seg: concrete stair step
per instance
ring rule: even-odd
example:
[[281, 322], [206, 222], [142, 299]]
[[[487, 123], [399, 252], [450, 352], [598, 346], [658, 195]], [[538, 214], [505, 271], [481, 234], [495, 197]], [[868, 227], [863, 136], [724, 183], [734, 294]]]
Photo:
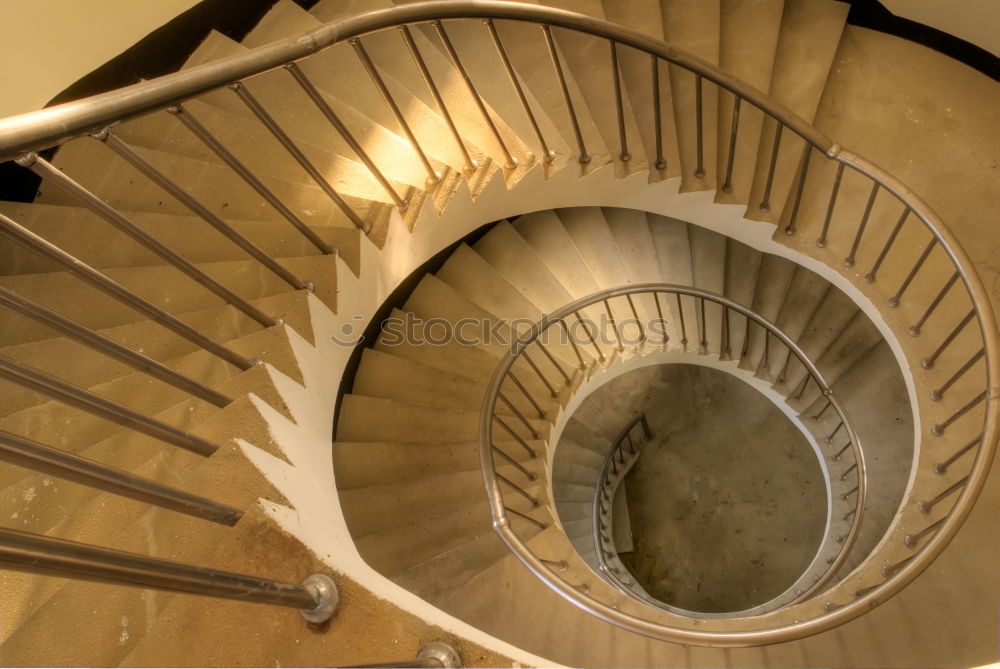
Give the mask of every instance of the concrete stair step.
[[562, 463], [553, 470], [553, 480], [591, 487], [595, 486], [599, 469], [570, 462]]
[[[802, 336], [810, 322], [812, 322], [832, 287], [824, 278], [800, 266], [795, 270], [783, 303], [774, 322], [779, 329], [796, 341]], [[769, 370], [758, 369], [758, 376], [778, 382], [784, 369], [790, 353], [783, 345], [773, 346], [769, 358]]]
[[[478, 436], [479, 410], [448, 409], [424, 405], [411, 404], [389, 399], [350, 394], [344, 397], [337, 433], [338, 440], [353, 441], [437, 441], [450, 442], [474, 439]], [[547, 434], [548, 424], [537, 419], [529, 422], [540, 435]], [[524, 438], [533, 438], [522, 425], [515, 423], [511, 426]]]
[[587, 502], [588, 500], [592, 501], [594, 494], [594, 486], [590, 486], [573, 483], [561, 480], [553, 481], [553, 497], [557, 503], [564, 501]]
[[[64, 271], [0, 278], [0, 284], [86, 327], [99, 330], [141, 321], [141, 315], [96, 289], [85, 285]], [[160, 265], [107, 269], [104, 274], [156, 306], [173, 314], [183, 314], [218, 307], [220, 298], [172, 266]], [[197, 268], [245, 300], [274, 296], [296, 290], [254, 260], [201, 263]], [[303, 256], [295, 258], [278, 258], [279, 262], [295, 275], [315, 282], [318, 297], [335, 306], [336, 286], [336, 258], [332, 256]], [[49, 337], [50, 330], [25, 319], [17, 319], [4, 333], [0, 345], [7, 346]]]
[[[516, 334], [514, 330], [520, 324], [512, 324], [509, 316], [499, 315], [486, 310], [434, 275], [427, 274], [423, 277], [404, 305], [407, 312], [417, 317], [423, 325], [426, 345], [436, 346], [445, 341], [449, 344], [478, 348], [488, 353], [494, 360], [493, 369], [478, 377], [484, 383], [491, 378], [496, 366], [507, 354]], [[559, 356], [562, 360], [558, 367], [542, 353], [535, 352], [531, 357], [547, 381], [557, 390], [564, 384], [562, 374], [570, 375], [577, 360], [567, 361], [565, 352]], [[513, 367], [519, 378], [541, 407], [551, 398], [551, 393], [540, 376], [523, 360], [518, 360]], [[508, 389], [508, 396], [515, 399], [525, 411], [530, 411], [521, 391]], [[545, 350], [555, 356], [563, 346], [554, 340]]]
[[[696, 107], [696, 77], [687, 70], [672, 65], [668, 67], [677, 132], [681, 167], [681, 191], [686, 192], [710, 189], [716, 185], [716, 134], [718, 90], [714, 85], [703, 85], [702, 93], [703, 149], [703, 164], [704, 176], [697, 176], [697, 136], [695, 119], [690, 110]], [[661, 3], [662, 24], [665, 41], [715, 64], [719, 64], [721, 20], [719, 0], [710, 0], [706, 2], [692, 1]]]
[[[166, 612], [171, 604], [193, 601], [203, 607], [207, 604], [204, 598], [182, 597], [169, 593], [78, 581], [68, 583], [39, 608], [4, 644], [9, 656], [28, 663], [43, 647], [56, 664], [70, 664], [79, 654], [78, 644], [85, 644], [95, 664], [110, 666], [119, 664], [137, 646], [153, 642], [156, 627], [176, 624]], [[257, 574], [260, 567], [251, 544], [266, 539], [271, 548], [277, 546], [275, 526], [256, 511], [233, 528], [214, 526], [202, 531], [195, 540], [177, 541], [170, 532], [177, 529], [157, 516], [154, 509], [121, 535], [121, 543], [126, 551], [156, 555], [165, 559], [201, 564], [219, 569]], [[69, 628], [56, 622], [66, 618], [68, 611], [79, 610], [93, 611]], [[302, 558], [290, 553], [283, 555], [285, 561], [300, 563]], [[271, 569], [262, 574], [279, 578], [284, 577], [280, 570]], [[94, 601], [100, 601], [102, 605], [95, 609]]]
[[[477, 21], [452, 21], [445, 25], [448, 37], [486, 106], [509, 127], [510, 132], [525, 144], [531, 158], [538, 160], [544, 158], [543, 151], [530, 120], [517, 97], [516, 92], [503, 70], [489, 38]], [[555, 124], [550, 117], [549, 108], [541, 104], [530, 86], [522, 83], [522, 89], [548, 148], [557, 155], [547, 169], [551, 171], [562, 169], [572, 159], [569, 143], [562, 133], [568, 132], [558, 118]], [[507, 56], [513, 63], [516, 57], [513, 52], [522, 38], [520, 33], [529, 32], [530, 28], [515, 22], [500, 21], [493, 25], [500, 35]], [[447, 51], [433, 29], [428, 26], [420, 26], [420, 31], [426, 40], [417, 42], [422, 49], [424, 44], [442, 57], [447, 57]], [[407, 0], [397, 0], [395, 4], [406, 4]]]
[[[720, 20], [720, 67], [765, 93], [769, 90], [779, 37], [785, 0], [722, 0]], [[725, 176], [729, 170], [728, 153], [730, 149], [733, 112], [735, 97], [727, 91], [719, 91], [717, 131], [717, 161], [722, 186], [716, 193], [716, 202], [747, 203], [750, 194], [764, 117], [763, 113], [750, 105], [741, 105], [730, 181], [732, 185], [730, 192], [725, 192]]]
[[[618, 57], [623, 84], [627, 89], [639, 136], [630, 138], [631, 142], [641, 141], [651, 172], [651, 182], [680, 176], [680, 164], [669, 74], [667, 65], [661, 62], [658, 67], [661, 110], [660, 120], [662, 136], [660, 147], [656, 145], [653, 90], [650, 84], [651, 68], [650, 58], [644, 54], [630, 49], [619, 48]], [[663, 25], [660, 4], [657, 0], [640, 0], [636, 2], [622, 3], [604, 0], [602, 4], [605, 16], [609, 21], [640, 31], [658, 40], [663, 40]], [[662, 167], [657, 164], [658, 148], [667, 164]]]
[[435, 557], [467, 542], [490, 528], [491, 520], [485, 497], [436, 516], [424, 518], [397, 529], [381, 534], [369, 534], [357, 541], [357, 547], [363, 558], [376, 570], [391, 577], [404, 572], [413, 566]]
[[[61, 378], [77, 386], [92, 387], [132, 373], [132, 368], [115, 362], [67, 337], [42, 338], [2, 348], [0, 354]], [[97, 331], [102, 335], [146, 355], [178, 370], [208, 381], [219, 367], [218, 359], [187, 341], [174, 336], [152, 321], [141, 321]], [[261, 326], [238, 315], [229, 305], [179, 315], [180, 319], [223, 342], [233, 342], [261, 331]], [[305, 290], [251, 301], [255, 306], [282, 319], [290, 327], [308, 338], [312, 336]], [[6, 406], [11, 413], [39, 402], [39, 396], [28, 390], [19, 390], [12, 386], [8, 388]], [[272, 359], [265, 346], [256, 351], [244, 348], [244, 354]], [[277, 365], [285, 370], [280, 360], [276, 360]]]
[[[727, 237], [692, 224], [689, 229], [693, 285], [698, 288], [722, 295], [725, 289], [726, 269], [726, 251]], [[697, 321], [691, 325], [690, 341], [705, 345], [707, 354], [717, 354], [720, 350], [722, 327], [722, 307], [717, 304], [704, 302], [704, 316], [696, 298], [681, 298], [693, 305]], [[705, 332], [701, 331], [701, 321], [705, 323]]]
[[512, 225], [538, 258], [572, 298], [581, 298], [598, 291], [600, 287], [594, 278], [573, 240], [561, 222], [558, 213], [554, 210], [545, 210], [522, 215]]
[[[481, 472], [477, 471], [440, 473], [408, 484], [375, 485], [364, 488], [339, 491], [341, 505], [353, 537], [357, 539], [374, 534], [381, 534], [405, 527], [418, 520], [440, 515], [470, 503], [486, 499]], [[529, 494], [537, 494], [541, 491], [539, 482], [527, 482], [526, 477], [508, 465], [498, 467], [498, 472], [520, 485], [524, 485]], [[519, 507], [527, 507], [527, 502], [515, 504]]]
[[404, 358], [413, 362], [469, 378], [490, 378], [498, 363], [498, 359], [482, 348], [463, 345], [453, 339], [449, 339], [441, 344], [430, 344], [427, 337], [435, 333], [425, 333], [425, 324], [414, 315], [394, 308], [389, 317], [396, 323], [407, 324], [412, 328], [412, 336], [405, 336], [405, 332], [399, 333], [381, 333], [373, 349], [389, 354]]
[[[776, 322], [788, 291], [795, 275], [796, 265], [790, 261], [772, 254], [765, 254], [762, 258], [754, 289], [752, 309], [757, 313], [772, 323]], [[760, 328], [751, 328], [750, 343], [745, 354], [741, 355], [740, 368], [747, 370], [756, 370], [763, 357], [765, 348], [765, 338]]]
[[[380, 126], [400, 137], [405, 137], [405, 132], [379, 92], [354, 50], [344, 44], [324, 50], [299, 63], [301, 69], [319, 89], [338, 98]], [[460, 172], [464, 166], [462, 154], [447, 137], [448, 129], [440, 114], [409, 93], [404, 86], [384, 73], [380, 73], [396, 104], [403, 110], [408, 110], [406, 121], [421, 147], [432, 161], [432, 166], [437, 170], [453, 169]], [[274, 40], [299, 34], [319, 27], [322, 22], [292, 2], [282, 0], [275, 6], [241, 42], [252, 49]]]
[[[296, 142], [310, 160], [332, 183], [338, 191], [381, 202], [393, 202], [350, 146], [291, 76], [280, 68], [245, 80], [243, 84], [283, 129], [294, 129], [294, 135], [309, 140]], [[406, 141], [371, 120], [362, 113], [323, 91], [319, 91], [325, 102], [362, 144], [399, 194], [405, 193], [406, 186], [422, 189], [426, 186], [426, 173]], [[222, 89], [199, 99], [249, 121], [255, 123], [256, 116], [233, 92]], [[230, 39], [213, 30], [200, 48], [205, 48], [213, 41], [223, 42]], [[248, 53], [250, 48], [237, 44], [240, 53]], [[306, 175], [302, 170], [289, 173]]]
[[[338, 488], [342, 490], [350, 490], [374, 485], [410, 483], [443, 472], [461, 472], [480, 471], [479, 444], [475, 441], [449, 443], [389, 442], [351, 442], [337, 441], [332, 448]], [[495, 440], [497, 446], [520, 462], [526, 462], [532, 458], [516, 441]], [[528, 445], [537, 452], [541, 453], [545, 445], [539, 441], [527, 441]]]
[[576, 465], [598, 471], [602, 465], [604, 456], [590, 449], [577, 444], [564, 433], [560, 437], [556, 454], [559, 463], [557, 467], [561, 470], [563, 466]]
[[[764, 254], [744, 244], [728, 239], [726, 249], [726, 269], [725, 296], [747, 307], [752, 307], [762, 260]], [[746, 332], [747, 318], [731, 312], [728, 326], [730, 359], [738, 359], [743, 349]]]
[[[124, 431], [79, 452], [82, 456], [152, 478], [164, 484], [183, 489], [241, 508], [261, 496], [282, 499], [228, 439], [238, 436], [251, 439], [260, 446], [272, 448], [268, 429], [251, 403], [241, 400], [211, 414], [195, 416], [186, 402], [166, 413], [182, 416], [193, 423], [189, 428], [208, 441], [224, 445], [208, 459], [177, 449], [168, 450], [148, 437]], [[171, 559], [181, 551], [209, 545], [200, 543], [204, 534], [211, 540], [218, 532], [229, 528], [61, 481], [53, 481], [30, 473], [29, 480], [5, 488], [3, 495], [26, 494], [38, 501], [33, 512], [27, 511], [11, 520], [20, 528], [40, 531], [77, 541], [94, 542], [128, 551], [158, 555]], [[56, 581], [28, 574], [11, 572], [4, 575], [5, 588], [12, 593], [33, 593], [17, 600], [28, 605], [9, 612], [5, 636], [16, 633], [34, 639], [32, 619], [38, 615], [50, 615], [48, 609], [53, 602], [61, 609], [66, 598], [74, 600], [87, 583], [76, 581]], [[12, 645], [4, 648], [17, 648], [20, 641], [14, 635]], [[242, 426], [234, 434], [233, 423]], [[113, 588], [122, 591], [140, 592], [125, 588]], [[25, 626], [14, 621], [29, 621]], [[65, 508], [64, 518], [58, 515]]]
[[[769, 89], [769, 95], [806, 120], [811, 121], [814, 117], [837, 50], [846, 20], [848, 8], [842, 3], [823, 0], [785, 0]], [[773, 147], [775, 122], [766, 118], [761, 129], [751, 192], [749, 198], [747, 218], [777, 222], [787, 202], [801, 155], [801, 143], [783, 134], [774, 175], [768, 212], [761, 209]]]
[[[112, 206], [119, 209], [190, 215], [190, 210], [107, 148], [92, 140], [81, 140], [63, 145], [52, 163]], [[224, 219], [282, 220], [269, 204], [227, 166], [150, 148], [135, 147], [137, 152], [214, 213]], [[297, 173], [277, 175], [261, 174], [261, 179], [269, 189], [311, 227], [334, 226], [355, 227], [318, 186], [308, 183]], [[389, 202], [388, 196], [381, 195], [367, 184], [367, 170], [359, 163], [349, 170], [339, 165], [332, 182], [348, 203], [364, 218], [368, 212], [377, 213], [379, 205]], [[35, 200], [40, 203], [77, 205], [77, 201], [55, 187], [43, 183]]]
[[[442, 552], [432, 558], [410, 567], [406, 571], [392, 577], [394, 581], [422, 598], [432, 602], [463, 586], [485, 570], [511, 554], [506, 546], [494, 532], [488, 531], [478, 535], [473, 539]], [[522, 523], [526, 525], [525, 533], [530, 535], [537, 530], [527, 523]]]
[[[163, 259], [132, 240], [88, 210], [74, 206], [2, 202], [0, 212], [59, 247], [98, 269], [164, 264]], [[199, 217], [141, 212], [122, 212], [137, 226], [192, 262], [233, 261], [247, 259], [246, 253]], [[287, 223], [254, 221], [228, 221], [233, 228], [272, 257], [319, 255], [321, 251]], [[3, 275], [12, 275], [53, 271], [54, 265], [15, 246], [4, 248]], [[347, 251], [359, 232], [345, 228], [325, 227], [315, 231], [324, 241]]]
[[[616, 174], [623, 176], [648, 169], [649, 165], [642, 141], [633, 141], [628, 144], [630, 159], [626, 161], [620, 160], [622, 146], [619, 135], [619, 119], [614, 97], [614, 75], [607, 41], [573, 31], [553, 30], [553, 37], [560, 51], [563, 68], [573, 73], [579, 91], [581, 103], [590, 110], [594, 126], [598, 131], [603, 144], [611, 155]], [[604, 19], [604, 11], [599, 0], [568, 1], [558, 0], [549, 0], [541, 4], [586, 14], [600, 19]], [[638, 140], [640, 135], [628, 90], [622, 85], [622, 105], [626, 136]]]
[[[811, 360], [818, 361], [855, 317], [865, 317], [864, 314], [858, 314], [858, 307], [842, 292], [832, 285], [817, 308], [805, 331], [798, 337], [797, 342]], [[783, 372], [785, 387], [790, 390], [798, 387], [808, 374], [797, 358], [791, 357]]]
[[[652, 244], [659, 266], [661, 281], [679, 285], [693, 285], [693, 279], [688, 224], [682, 221], [654, 214], [646, 213]], [[694, 304], [689, 300], [681, 300], [679, 306], [675, 297], [669, 305], [673, 317], [668, 328], [672, 341], [679, 344], [686, 339], [688, 345], [696, 344], [697, 340], [696, 331], [688, 328], [695, 327], [697, 322]], [[683, 315], [684, 327], [681, 327], [681, 315]]]
[[[506, 165], [503, 149], [495, 138], [459, 74], [445, 55], [441, 53], [422, 28], [411, 28], [411, 35], [462, 137], [469, 139], [472, 146], [479, 148], [485, 155], [469, 151], [473, 159], [481, 163], [486, 157], [499, 165]], [[364, 43], [375, 65], [401, 83], [405, 84], [410, 93], [432, 109], [436, 109], [434, 99], [413, 63], [405, 44], [396, 31], [383, 31], [364, 37]], [[504, 122], [502, 117], [493, 110], [492, 116], [507, 147], [519, 161], [519, 165], [507, 179], [516, 179], [531, 163], [528, 157], [530, 151]], [[328, 21], [343, 15], [346, 9], [341, 2], [320, 2], [310, 12], [322, 21]], [[393, 6], [389, 0], [367, 5], [371, 9]]]

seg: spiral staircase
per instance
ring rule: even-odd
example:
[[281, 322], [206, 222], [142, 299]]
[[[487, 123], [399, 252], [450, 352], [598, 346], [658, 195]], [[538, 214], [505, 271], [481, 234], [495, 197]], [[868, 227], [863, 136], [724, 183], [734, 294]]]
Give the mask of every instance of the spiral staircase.
[[[478, 666], [973, 666], [996, 661], [996, 483], [988, 477], [997, 437], [997, 333], [992, 308], [995, 238], [988, 227], [1000, 141], [987, 113], [1000, 102], [995, 82], [918, 46], [845, 24], [846, 6], [833, 0], [552, 2], [322, 0], [309, 11], [280, 0], [240, 44], [213, 32], [176, 75], [0, 122], [0, 155], [42, 178], [33, 203], [0, 202], [3, 409], [0, 661], [8, 665], [359, 665]], [[748, 610], [712, 617], [670, 606], [638, 588], [613, 549], [611, 498], [641, 447], [625, 437], [636, 408], [624, 400], [603, 413], [586, 398], [630, 371], [668, 363], [710, 366], [760, 390], [809, 440], [827, 480], [827, 522], [814, 560], [779, 596]], [[433, 327], [461, 336], [463, 323], [498, 324], [493, 339], [434, 338]], [[629, 339], [627, 320], [662, 326]], [[427, 651], [447, 640], [461, 659]], [[604, 338], [573, 323], [605, 323]]]

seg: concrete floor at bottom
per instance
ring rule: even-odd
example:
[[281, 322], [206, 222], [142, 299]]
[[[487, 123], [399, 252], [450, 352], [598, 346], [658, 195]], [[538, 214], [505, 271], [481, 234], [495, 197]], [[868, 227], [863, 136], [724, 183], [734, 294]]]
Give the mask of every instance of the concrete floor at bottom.
[[620, 555], [624, 563], [649, 593], [662, 601], [687, 610], [710, 613], [739, 611], [761, 604], [786, 591], [810, 564], [821, 542], [827, 515], [827, 495], [817, 456], [804, 435], [779, 408], [753, 387], [722, 371], [694, 365], [665, 365], [638, 370], [616, 379], [589, 398], [613, 415], [617, 401], [601, 402], [601, 394], [617, 399], [630, 394], [649, 419], [654, 438], [641, 447], [642, 454], [626, 479], [625, 489], [635, 550]]

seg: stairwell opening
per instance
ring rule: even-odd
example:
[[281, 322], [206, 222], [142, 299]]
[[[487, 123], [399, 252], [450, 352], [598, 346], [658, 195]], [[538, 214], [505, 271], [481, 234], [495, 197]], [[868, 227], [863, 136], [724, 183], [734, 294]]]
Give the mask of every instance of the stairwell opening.
[[[649, 595], [675, 608], [698, 613], [729, 613], [751, 609], [777, 597], [794, 584], [813, 561], [826, 531], [829, 502], [824, 472], [810, 439], [761, 392], [730, 374], [701, 365], [673, 364], [646, 367], [623, 374], [595, 391], [581, 404], [559, 439], [553, 475], [559, 513], [572, 513], [573, 476], [581, 467], [573, 459], [591, 433], [610, 439], [638, 412], [646, 417], [652, 436], [641, 445], [639, 457], [624, 478], [615, 497], [615, 546], [625, 566]], [[566, 520], [563, 527], [569, 532], [582, 523]]]

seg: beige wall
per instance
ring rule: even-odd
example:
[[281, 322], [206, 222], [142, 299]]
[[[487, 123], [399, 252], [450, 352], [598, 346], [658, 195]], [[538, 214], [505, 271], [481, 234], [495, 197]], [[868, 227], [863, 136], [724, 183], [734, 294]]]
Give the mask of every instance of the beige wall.
[[1000, 56], [1000, 0], [882, 0], [885, 7], [898, 16], [922, 23], [956, 36]]
[[0, 5], [0, 117], [39, 108], [74, 82], [122, 52], [157, 28], [196, 4], [200, 0], [1, 0]]

